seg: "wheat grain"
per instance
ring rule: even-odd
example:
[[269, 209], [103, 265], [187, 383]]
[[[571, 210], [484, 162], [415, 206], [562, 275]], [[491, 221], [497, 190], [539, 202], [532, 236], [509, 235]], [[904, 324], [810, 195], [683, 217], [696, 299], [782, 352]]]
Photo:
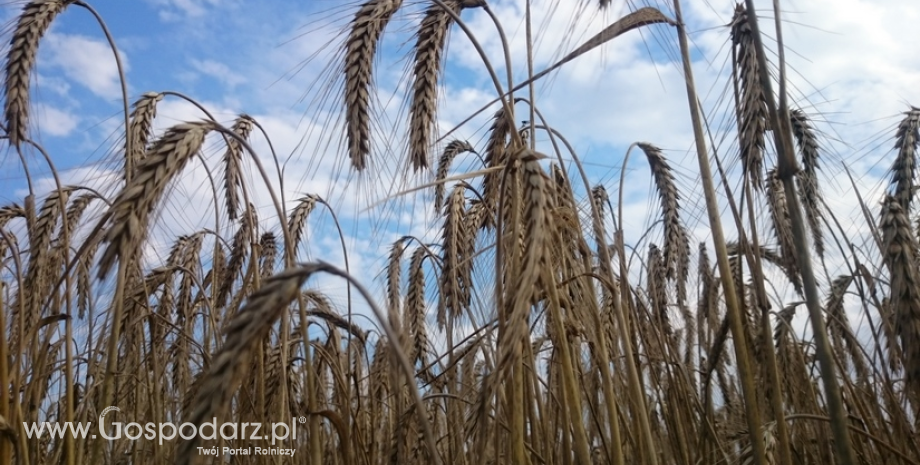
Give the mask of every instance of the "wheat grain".
[[412, 342], [409, 359], [414, 363], [419, 360], [425, 365], [425, 358], [428, 351], [428, 341], [425, 317], [426, 304], [425, 297], [425, 280], [423, 266], [427, 253], [424, 247], [418, 247], [414, 252], [411, 258], [409, 268], [409, 280], [404, 312], [406, 324], [406, 331], [409, 335]]
[[[504, 108], [500, 108], [494, 115], [492, 124], [489, 130], [490, 135], [486, 145], [485, 162], [487, 167], [491, 167], [502, 166], [506, 164], [505, 150], [506, 142], [509, 134], [514, 130], [513, 121], [510, 117], [505, 114]], [[483, 181], [482, 196], [490, 212], [494, 212], [495, 208], [498, 203], [498, 199], [501, 175], [491, 173], [484, 176]]]
[[768, 201], [768, 207], [772, 222], [771, 222], [782, 256], [782, 267], [786, 272], [798, 293], [802, 295], [802, 285], [797, 263], [797, 251], [794, 243], [791, 220], [789, 214], [784, 188], [776, 170], [770, 170], [767, 174], [767, 180], [766, 193]]
[[269, 231], [262, 234], [260, 241], [260, 259], [262, 260], [261, 267], [261, 275], [263, 279], [271, 276], [274, 272], [277, 248], [277, 242], [274, 232]]
[[647, 264], [647, 282], [649, 301], [652, 312], [652, 321], [656, 328], [660, 328], [663, 332], [665, 336], [670, 336], [672, 331], [667, 308], [668, 304], [666, 291], [665, 270], [664, 260], [660, 249], [654, 244], [650, 244], [648, 253]]
[[645, 154], [648, 160], [659, 196], [662, 212], [662, 219], [665, 230], [665, 243], [663, 251], [663, 258], [667, 279], [673, 279], [683, 273], [683, 268], [689, 256], [689, 251], [685, 244], [685, 232], [679, 216], [679, 206], [680, 196], [676, 187], [672, 170], [660, 149], [649, 143], [638, 143], [637, 145]]
[[464, 243], [464, 232], [466, 208], [465, 187], [461, 185], [456, 185], [453, 190], [447, 207], [441, 236], [443, 245], [441, 260], [441, 276], [440, 291], [441, 297], [438, 308], [437, 320], [439, 327], [443, 330], [447, 325], [447, 317], [456, 318], [460, 315], [467, 301], [465, 292], [469, 292], [464, 278], [466, 266], [465, 262], [473, 257], [466, 255], [467, 249]]
[[291, 238], [292, 244], [295, 249], [291, 252], [292, 256], [296, 253], [302, 238], [307, 219], [317, 203], [318, 197], [314, 195], [307, 195], [298, 200], [297, 204], [291, 212], [288, 222], [288, 227], [291, 233]]
[[894, 184], [894, 195], [904, 211], [909, 211], [914, 192], [917, 150], [920, 143], [920, 108], [912, 107], [910, 111], [905, 112], [905, 116], [898, 125], [896, 136], [895, 148], [898, 152], [891, 170], [891, 184]]
[[6, 228], [8, 222], [16, 218], [26, 218], [26, 213], [25, 209], [17, 204], [15, 203], [1, 207], [0, 208], [0, 229]]
[[400, 307], [400, 294], [401, 290], [400, 286], [401, 270], [400, 264], [402, 255], [405, 249], [405, 238], [401, 238], [392, 244], [390, 248], [390, 252], [386, 268], [387, 284], [386, 290], [387, 294], [388, 314], [393, 315], [398, 314]]

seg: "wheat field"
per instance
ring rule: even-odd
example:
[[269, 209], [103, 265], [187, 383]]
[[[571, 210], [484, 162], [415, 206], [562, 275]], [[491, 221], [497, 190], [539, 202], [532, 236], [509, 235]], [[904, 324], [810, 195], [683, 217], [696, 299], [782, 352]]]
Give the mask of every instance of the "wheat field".
[[[118, 167], [109, 192], [86, 185], [62, 185], [49, 154], [34, 139], [34, 83], [39, 46], [58, 15], [80, 13], [95, 18], [118, 58], [103, 18], [83, 0], [25, 1], [7, 34], [2, 128], [5, 150], [25, 168], [39, 163], [55, 175], [54, 189], [34, 189], [28, 169], [29, 195], [0, 209], [0, 464], [189, 464], [196, 463], [350, 465], [407, 464], [645, 464], [919, 464], [920, 450], [920, 218], [916, 204], [920, 108], [908, 107], [878, 152], [890, 168], [881, 204], [860, 198], [862, 238], [843, 225], [826, 198], [821, 118], [794, 104], [787, 87], [779, 8], [752, 14], [754, 1], [738, 3], [725, 35], [725, 120], [717, 120], [698, 94], [680, 0], [625, 10], [594, 37], [560, 52], [553, 66], [534, 70], [531, 47], [518, 57], [505, 42], [498, 57], [487, 54], [467, 20], [489, 18], [505, 38], [503, 26], [486, 0], [362, 0], [333, 8], [345, 20], [313, 104], [329, 118], [329, 129], [308, 136], [323, 141], [343, 174], [362, 178], [370, 198], [361, 213], [377, 221], [413, 198], [430, 216], [431, 238], [402, 231], [383, 247], [379, 283], [362, 282], [346, 260], [341, 265], [320, 254], [308, 235], [310, 220], [322, 214], [338, 226], [337, 203], [316, 192], [286, 198], [277, 154], [256, 151], [272, 138], [256, 118], [243, 113], [230, 123], [218, 121], [191, 97], [178, 92], [153, 90], [131, 97], [122, 73], [123, 108], [111, 162]], [[682, 182], [668, 151], [653, 142], [636, 141], [619, 160], [618, 180], [593, 184], [591, 169], [541, 106], [534, 86], [607, 43], [641, 32], [673, 44], [695, 142], [688, 154], [696, 182]], [[111, 439], [29, 435], [28, 423], [96, 422], [104, 414], [110, 423], [289, 423], [296, 432], [274, 445], [269, 438]], [[465, 115], [485, 122], [478, 141], [461, 139], [440, 124], [448, 44], [473, 43], [494, 101]], [[200, 230], [162, 238], [162, 211], [176, 201], [174, 187], [185, 171], [206, 168], [211, 206]], [[379, 53], [397, 18], [410, 28], [399, 122], [383, 115], [376, 77], [390, 66]], [[624, 189], [627, 163], [650, 174], [649, 227], [641, 236], [629, 237], [624, 229]], [[201, 118], [157, 128], [157, 108], [167, 99], [198, 104]], [[404, 183], [390, 190], [374, 185], [383, 166], [397, 171]], [[330, 296], [319, 282], [337, 282], [347, 289], [347, 301]], [[164, 260], [152, 260], [149, 249], [162, 240], [171, 246]], [[254, 454], [254, 447], [291, 449], [293, 456]], [[613, 1], [583, 1], [584, 11], [605, 11]]]

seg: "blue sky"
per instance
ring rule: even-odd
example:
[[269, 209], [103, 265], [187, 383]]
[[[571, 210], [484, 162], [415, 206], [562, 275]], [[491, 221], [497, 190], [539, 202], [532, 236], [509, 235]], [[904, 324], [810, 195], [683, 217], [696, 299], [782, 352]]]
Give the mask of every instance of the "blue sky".
[[[417, 196], [405, 196], [398, 210], [373, 211], [369, 222], [365, 208], [392, 192], [419, 182], [424, 178], [402, 178], [395, 164], [404, 135], [380, 133], [378, 166], [367, 178], [380, 184], [356, 181], [343, 187], [348, 174], [337, 169], [339, 128], [334, 123], [338, 102], [318, 104], [327, 66], [358, 3], [332, 1], [134, 0], [93, 2], [110, 29], [125, 60], [130, 101], [147, 91], [177, 90], [200, 101], [228, 126], [239, 112], [251, 114], [265, 126], [281, 158], [286, 159], [285, 192], [290, 201], [306, 193], [318, 193], [337, 205], [358, 277], [368, 282], [378, 276], [387, 244], [404, 233], [433, 237], [437, 227]], [[909, 102], [920, 106], [920, 56], [911, 45], [920, 10], [913, 0], [892, 0], [881, 4], [867, 0], [784, 1], [793, 100], [815, 116], [826, 142], [826, 188], [837, 189], [827, 199], [847, 215], [853, 212], [855, 194], [839, 178], [841, 161], [850, 165], [870, 201], [881, 194], [896, 123]], [[662, 147], [675, 169], [685, 202], [686, 222], [706, 239], [703, 205], [699, 195], [685, 92], [676, 57], [676, 38], [667, 27], [659, 26], [625, 35], [574, 62], [537, 86], [538, 106], [572, 142], [589, 169], [592, 182], [604, 182], [615, 196], [623, 152], [632, 141], [650, 141]], [[120, 88], [111, 53], [98, 26], [87, 12], [72, 6], [57, 19], [41, 45], [33, 87], [36, 138], [48, 149], [67, 183], [97, 183], [115, 192], [109, 177], [122, 129]], [[735, 2], [686, 0], [684, 7], [694, 46], [695, 71], [705, 109], [714, 113], [725, 109], [727, 28]], [[542, 69], [627, 11], [622, 1], [600, 14], [591, 2], [538, 0], [534, 4], [537, 69]], [[457, 28], [451, 32], [444, 91], [439, 116], [442, 133], [495, 96], [478, 56]], [[409, 12], [395, 19], [377, 62], [380, 102], [376, 109], [381, 120], [397, 124], [405, 119], [402, 96], [412, 25], [417, 23], [420, 2], [406, 2]], [[154, 262], [176, 236], [202, 228], [213, 213], [203, 171], [192, 169], [178, 184], [158, 224], [148, 256]], [[638, 237], [653, 220], [657, 206], [645, 164], [637, 157], [630, 162], [625, 204], [627, 237]], [[524, 74], [523, 0], [491, 0], [509, 38], [517, 77]], [[338, 241], [324, 212], [311, 224], [309, 256], [342, 264]], [[19, 160], [8, 151], [0, 164], [0, 203], [21, 202], [25, 187]], [[493, 61], [501, 63], [500, 43], [493, 24], [480, 10], [463, 13]], [[179, 121], [202, 118], [198, 110], [169, 97], [159, 107], [157, 128], [162, 129]], [[480, 117], [456, 133], [481, 148], [487, 121]], [[759, 1], [763, 27], [772, 29], [771, 2]], [[30, 163], [41, 187], [51, 184], [35, 158]], [[264, 189], [255, 191], [264, 217], [271, 215]], [[217, 142], [206, 146], [206, 154], [214, 163], [222, 150]], [[22, 4], [12, 4], [3, 9], [3, 18], [14, 19]], [[265, 161], [268, 145], [259, 137], [254, 144]], [[733, 134], [729, 133], [719, 147], [730, 154]], [[657, 5], [670, 16], [669, 1]]]

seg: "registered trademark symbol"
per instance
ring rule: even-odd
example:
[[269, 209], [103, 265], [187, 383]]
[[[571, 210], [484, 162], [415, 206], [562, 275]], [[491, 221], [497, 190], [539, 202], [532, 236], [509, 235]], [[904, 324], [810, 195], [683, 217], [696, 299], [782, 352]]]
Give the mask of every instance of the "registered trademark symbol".
[[298, 422], [302, 424], [305, 423], [306, 423], [306, 417], [302, 416], [298, 418]]

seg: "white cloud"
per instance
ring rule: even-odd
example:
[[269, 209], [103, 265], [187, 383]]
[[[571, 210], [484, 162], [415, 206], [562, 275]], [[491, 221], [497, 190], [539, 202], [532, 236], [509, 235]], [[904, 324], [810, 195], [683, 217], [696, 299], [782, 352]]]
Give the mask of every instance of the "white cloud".
[[[121, 92], [118, 69], [111, 50], [108, 44], [102, 40], [76, 34], [50, 33], [42, 44], [43, 48], [49, 50], [51, 65], [61, 69], [67, 78], [85, 87], [95, 95], [108, 99], [120, 98]], [[128, 69], [128, 61], [123, 53], [119, 53], [126, 73]]]
[[55, 94], [62, 97], [71, 97], [71, 91], [72, 87], [68, 81], [58, 76], [48, 76], [40, 73], [36, 73], [37, 77], [36, 91], [40, 92], [43, 90], [50, 90]]
[[43, 134], [58, 137], [63, 137], [71, 135], [79, 122], [79, 118], [75, 115], [66, 111], [45, 105], [37, 105], [36, 112], [38, 119], [37, 125]]
[[149, 0], [155, 5], [161, 7], [159, 12], [160, 18], [164, 21], [175, 21], [186, 18], [196, 18], [202, 16], [207, 13], [209, 8], [229, 3], [228, 1], [216, 0]]
[[209, 77], [214, 78], [221, 82], [231, 89], [248, 81], [245, 77], [233, 71], [225, 64], [211, 59], [201, 60], [193, 59], [191, 62], [193, 68], [199, 72]]

